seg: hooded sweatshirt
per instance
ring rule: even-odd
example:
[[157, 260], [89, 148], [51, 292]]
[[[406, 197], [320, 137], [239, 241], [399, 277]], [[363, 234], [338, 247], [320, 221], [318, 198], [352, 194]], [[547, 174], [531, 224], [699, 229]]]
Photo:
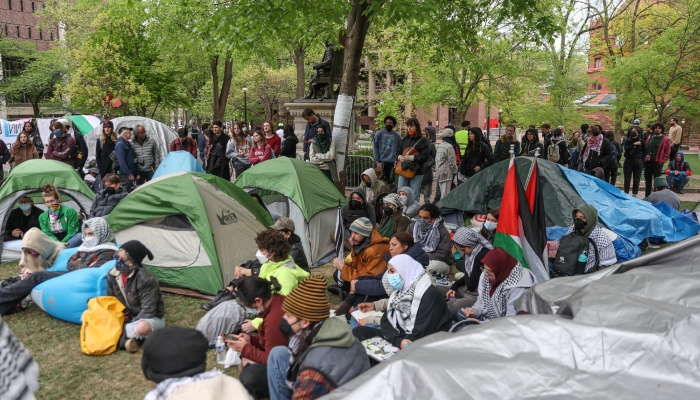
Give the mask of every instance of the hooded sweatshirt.
[[399, 192], [403, 192], [406, 193], [407, 199], [406, 205], [404, 207], [405, 214], [410, 218], [417, 216], [420, 208], [420, 204], [418, 202], [415, 198], [415, 196], [413, 192], [409, 186], [404, 187], [400, 188]]
[[366, 195], [366, 200], [373, 205], [377, 196], [380, 192], [382, 188], [386, 185], [383, 181], [378, 179], [376, 175], [374, 168], [369, 168], [362, 173], [362, 176], [367, 175], [370, 179], [370, 187], [368, 187], [363, 178], [359, 187], [365, 191]]
[[[38, 228], [33, 228], [26, 232], [22, 240], [22, 252], [19, 265], [23, 273], [27, 272], [31, 273], [46, 269], [52, 266], [58, 256], [65, 246], [61, 243], [52, 239], [45, 234]], [[33, 250], [40, 254], [36, 257], [32, 256], [23, 250]]]
[[[681, 156], [681, 161], [679, 162], [675, 161], [675, 159], [670, 162], [668, 167], [665, 173], [673, 178], [691, 177], [692, 173], [689, 163], [685, 162], [684, 157], [684, 152], [678, 152], [677, 155], [680, 154]], [[676, 176], [674, 171], [680, 171], [680, 174]]]
[[459, 171], [464, 177], [472, 177], [476, 172], [475, 167], [480, 166], [480, 171], [494, 163], [494, 156], [490, 146], [489, 146], [483, 142], [481, 132], [478, 128], [473, 130], [476, 137], [474, 143], [469, 143], [461, 160]]
[[[593, 243], [597, 247], [598, 255], [600, 259], [599, 267], [608, 266], [614, 264], [617, 260], [614, 245], [602, 228], [598, 226], [598, 212], [593, 206], [585, 205], [572, 210], [572, 219], [576, 218], [575, 217], [578, 210], [585, 216], [587, 223], [582, 234], [593, 242], [589, 244], [588, 258], [585, 269], [586, 274], [595, 266], [596, 260], [596, 256], [595, 249]], [[574, 233], [575, 227], [571, 226], [566, 234]]]
[[299, 365], [297, 378], [294, 384], [294, 390], [295, 394], [313, 384], [318, 378], [318, 371], [322, 377], [329, 381], [332, 390], [343, 385], [371, 368], [363, 345], [354, 336], [350, 327], [347, 323], [336, 318], [329, 318], [324, 321], [319, 331], [306, 352], [297, 358]]
[[[350, 225], [358, 218], [365, 217], [369, 219], [374, 226], [376, 223], [376, 215], [374, 207], [367, 201], [367, 196], [365, 192], [361, 187], [358, 187], [353, 190], [348, 198], [347, 204], [342, 207], [341, 212], [345, 229], [349, 229]], [[351, 206], [351, 199], [353, 193], [358, 193], [364, 201], [363, 207], [359, 209], [353, 209]]]

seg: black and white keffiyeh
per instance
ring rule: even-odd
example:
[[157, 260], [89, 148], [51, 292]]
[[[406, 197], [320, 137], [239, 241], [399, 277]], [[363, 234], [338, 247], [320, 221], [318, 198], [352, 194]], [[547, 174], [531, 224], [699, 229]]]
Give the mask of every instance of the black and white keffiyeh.
[[473, 247], [473, 252], [469, 255], [465, 254], [463, 255], [465, 263], [465, 270], [468, 276], [471, 276], [476, 256], [480, 253], [483, 248], [491, 250], [493, 247], [490, 242], [477, 232], [471, 228], [463, 227], [456, 230], [453, 240], [457, 245], [468, 247]]
[[505, 316], [507, 311], [507, 300], [510, 290], [519, 283], [524, 273], [522, 265], [518, 262], [509, 275], [495, 290], [492, 296], [488, 295], [491, 289], [491, 285], [486, 275], [487, 274], [482, 274], [481, 279], [483, 290], [480, 294], [481, 295], [484, 308], [484, 316], [489, 319], [493, 319]]
[[426, 253], [433, 253], [437, 248], [440, 241], [439, 224], [441, 220], [440, 218], [436, 218], [433, 224], [421, 218], [420, 218], [414, 223], [413, 235], [415, 242], [420, 244], [423, 249]]
[[1, 318], [0, 320], [0, 398], [15, 400], [34, 399], [34, 393], [39, 390], [39, 367], [32, 357], [28, 350], [18, 341], [9, 327]]
[[[600, 226], [596, 226], [588, 235], [589, 239], [596, 245], [598, 251], [598, 255], [600, 259], [599, 267], [611, 265], [615, 263], [617, 259], [614, 246], [610, 238]], [[596, 254], [593, 243], [589, 243], [588, 259], [586, 265], [585, 270], [586, 274], [594, 268], [596, 261]], [[566, 233], [569, 234], [573, 232], [575, 228], [571, 226]]]

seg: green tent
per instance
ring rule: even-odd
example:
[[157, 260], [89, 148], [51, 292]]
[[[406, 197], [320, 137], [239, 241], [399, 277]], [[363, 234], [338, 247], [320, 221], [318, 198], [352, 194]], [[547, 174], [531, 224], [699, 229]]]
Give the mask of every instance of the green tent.
[[[439, 208], [460, 210], [475, 214], [480, 213], [486, 213], [489, 208], [500, 207], [506, 177], [509, 164], [509, 160], [504, 160], [479, 172], [455, 189], [437, 203]], [[578, 194], [576, 190], [562, 173], [558, 164], [542, 159], [538, 159], [539, 168], [545, 205], [547, 226], [568, 226], [572, 224], [571, 213], [572, 209], [585, 203]], [[530, 170], [533, 158], [529, 157], [517, 157], [516, 161], [521, 182], [525, 183]]]
[[334, 249], [334, 244], [330, 237], [336, 226], [337, 212], [338, 207], [346, 203], [346, 199], [335, 186], [315, 165], [294, 158], [280, 157], [256, 165], [241, 174], [233, 184], [248, 191], [258, 192], [272, 214], [291, 218], [295, 224], [296, 234], [300, 237], [310, 265], [319, 265]]
[[272, 224], [269, 214], [250, 196], [226, 180], [209, 174], [181, 172], [167, 175], [141, 186], [121, 201], [107, 219], [120, 244], [135, 239], [144, 243], [154, 255], [154, 260], [145, 259], [144, 263], [163, 286], [186, 288], [213, 295], [233, 278], [234, 267], [251, 258], [257, 248], [254, 239], [256, 234]]

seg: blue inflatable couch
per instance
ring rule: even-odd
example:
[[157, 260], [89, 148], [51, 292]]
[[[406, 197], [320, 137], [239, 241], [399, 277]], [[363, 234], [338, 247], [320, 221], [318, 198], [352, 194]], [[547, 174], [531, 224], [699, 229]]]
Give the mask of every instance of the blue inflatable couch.
[[[115, 265], [115, 261], [111, 260], [98, 268], [89, 268], [73, 271], [44, 282], [36, 286], [31, 293], [33, 301], [43, 310], [52, 316], [73, 323], [79, 324], [83, 313], [87, 308], [88, 299], [106, 295], [107, 283], [106, 276]], [[69, 259], [77, 252], [77, 248], [63, 250], [59, 255], [56, 261], [49, 271], [67, 271], [66, 267]]]

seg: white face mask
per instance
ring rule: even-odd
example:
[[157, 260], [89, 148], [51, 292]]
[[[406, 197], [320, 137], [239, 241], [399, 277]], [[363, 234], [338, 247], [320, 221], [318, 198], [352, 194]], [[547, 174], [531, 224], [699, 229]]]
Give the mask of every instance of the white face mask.
[[488, 230], [492, 232], [496, 230], [497, 226], [497, 223], [490, 221], [485, 221], [484, 223], [484, 227]]
[[407, 195], [400, 195], [401, 203], [404, 205], [406, 205], [408, 200]]
[[256, 253], [256, 257], [261, 264], [263, 264], [269, 261], [269, 259], [267, 256], [263, 255], [261, 251], [258, 249]]
[[96, 246], [98, 242], [98, 238], [95, 236], [91, 236], [83, 239], [83, 246], [90, 248]]

